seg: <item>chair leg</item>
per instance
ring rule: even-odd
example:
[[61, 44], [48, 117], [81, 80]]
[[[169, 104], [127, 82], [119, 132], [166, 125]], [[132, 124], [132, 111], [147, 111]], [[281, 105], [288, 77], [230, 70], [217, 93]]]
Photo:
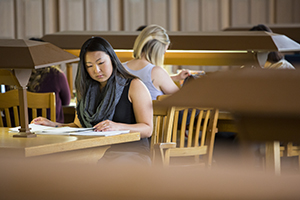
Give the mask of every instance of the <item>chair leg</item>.
[[275, 172], [276, 175], [279, 175], [280, 173], [280, 153], [280, 145], [279, 141], [274, 141], [270, 142], [266, 142], [266, 169], [267, 171], [271, 171]]

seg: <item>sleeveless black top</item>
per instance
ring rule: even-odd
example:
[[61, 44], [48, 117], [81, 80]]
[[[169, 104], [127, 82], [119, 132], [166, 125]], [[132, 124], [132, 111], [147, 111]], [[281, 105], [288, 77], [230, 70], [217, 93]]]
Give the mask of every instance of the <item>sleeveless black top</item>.
[[114, 115], [112, 121], [117, 122], [123, 123], [132, 124], [136, 123], [135, 114], [134, 116], [133, 106], [131, 102], [129, 101], [128, 96], [129, 89], [132, 79], [131, 79], [129, 80], [128, 80], [121, 96], [117, 105], [116, 106]]
[[[134, 116], [133, 106], [131, 102], [130, 102], [128, 98], [128, 94], [130, 86], [132, 79], [128, 80], [118, 103], [116, 106], [114, 116], [112, 121], [122, 123], [132, 124], [136, 123], [135, 114]], [[137, 152], [145, 154], [149, 154], [149, 143], [148, 138], [141, 138], [141, 140], [139, 141], [132, 142], [120, 144], [113, 145], [107, 150], [110, 151], [120, 151]]]

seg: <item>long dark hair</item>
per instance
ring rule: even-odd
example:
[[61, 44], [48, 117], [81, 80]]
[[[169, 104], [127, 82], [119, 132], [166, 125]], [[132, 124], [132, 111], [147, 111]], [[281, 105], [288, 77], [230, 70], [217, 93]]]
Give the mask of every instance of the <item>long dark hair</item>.
[[79, 60], [78, 67], [76, 77], [75, 84], [77, 95], [77, 100], [78, 100], [82, 99], [80, 98], [86, 95], [86, 92], [90, 84], [96, 81], [91, 78], [86, 69], [85, 60], [85, 56], [87, 52], [101, 51], [106, 53], [110, 57], [113, 69], [112, 76], [108, 79], [115, 79], [116, 76], [120, 76], [127, 79], [131, 79], [136, 78], [136, 77], [129, 73], [123, 66], [116, 54], [113, 48], [108, 41], [101, 37], [93, 37], [89, 39], [82, 45], [80, 53], [80, 62]]

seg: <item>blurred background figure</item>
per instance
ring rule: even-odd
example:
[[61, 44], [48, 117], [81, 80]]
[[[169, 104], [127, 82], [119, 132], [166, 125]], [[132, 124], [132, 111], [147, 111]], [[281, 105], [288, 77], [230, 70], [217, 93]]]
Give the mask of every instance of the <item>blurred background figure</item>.
[[[271, 69], [295, 69], [295, 68], [291, 63], [286, 60], [285, 59], [283, 54], [278, 52], [269, 52], [267, 60], [264, 66], [264, 68]], [[250, 31], [263, 31], [272, 33], [272, 31], [270, 28], [263, 24], [258, 24], [258, 25], [251, 28]]]

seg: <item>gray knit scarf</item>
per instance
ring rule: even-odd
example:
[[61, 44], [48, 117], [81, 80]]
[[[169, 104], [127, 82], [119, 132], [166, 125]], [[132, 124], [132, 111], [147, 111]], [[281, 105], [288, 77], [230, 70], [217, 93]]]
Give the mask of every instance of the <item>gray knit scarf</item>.
[[82, 126], [87, 128], [92, 127], [98, 123], [104, 120], [112, 120], [115, 112], [115, 108], [119, 101], [126, 83], [127, 79], [118, 76], [115, 77], [110, 77], [105, 87], [100, 91], [99, 83], [93, 82], [88, 89], [85, 98], [83, 98], [78, 102], [77, 109], [77, 114], [79, 119]]

